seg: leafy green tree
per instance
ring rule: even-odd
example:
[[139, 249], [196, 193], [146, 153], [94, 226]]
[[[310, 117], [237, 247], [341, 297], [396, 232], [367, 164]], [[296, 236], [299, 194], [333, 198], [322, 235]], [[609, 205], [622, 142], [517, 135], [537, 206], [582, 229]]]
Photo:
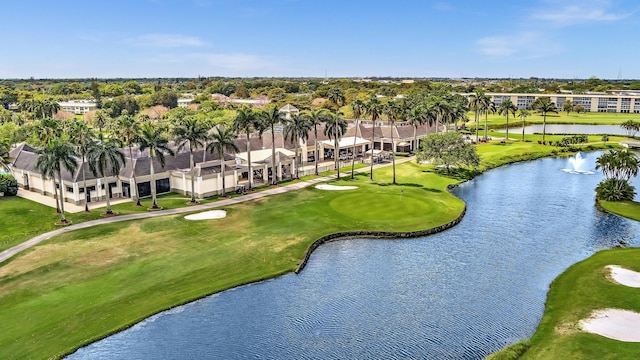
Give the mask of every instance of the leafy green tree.
[[103, 106], [104, 110], [109, 109], [111, 110], [110, 116], [117, 118], [126, 110], [128, 114], [133, 115], [137, 114], [140, 108], [138, 103], [134, 97], [130, 95], [122, 95], [115, 97], [111, 100], [106, 101]]
[[59, 138], [53, 138], [43, 147], [36, 149], [37, 158], [35, 167], [40, 170], [44, 178], [53, 177], [55, 186], [55, 178], [57, 175], [58, 183], [59, 195], [56, 194], [59, 201], [59, 208], [61, 215], [60, 224], [67, 224], [68, 222], [65, 216], [63, 191], [64, 185], [62, 181], [61, 172], [65, 168], [68, 172], [73, 173], [77, 167], [75, 156], [76, 155], [72, 145]]
[[10, 146], [8, 143], [0, 141], [0, 169], [4, 169], [9, 172], [10, 166], [13, 162], [14, 159], [10, 157]]
[[550, 97], [540, 97], [535, 100], [532, 104], [532, 108], [543, 115], [543, 140], [542, 138], [543, 143], [546, 143], [546, 120], [547, 114], [551, 112], [558, 113], [555, 103], [551, 101]]
[[97, 109], [101, 109], [102, 107], [102, 102], [101, 95], [98, 82], [97, 83], [97, 79], [93, 78], [94, 79], [91, 79], [90, 87], [92, 96], [95, 100]]
[[596, 169], [601, 169], [606, 179], [599, 183], [596, 189], [596, 197], [600, 200], [612, 201], [633, 200], [635, 196], [635, 188], [628, 182], [631, 178], [637, 176], [640, 166], [640, 162], [637, 156], [626, 149], [614, 149], [603, 154], [596, 160]]
[[222, 187], [222, 197], [226, 197], [225, 165], [224, 152], [230, 152], [237, 153], [239, 150], [235, 143], [237, 136], [232, 128], [217, 126], [211, 134], [211, 141], [207, 147], [207, 152], [216, 153], [220, 156], [221, 165]]
[[106, 209], [105, 214], [109, 215], [113, 214], [110, 204], [110, 192], [109, 185], [107, 181], [107, 177], [110, 173], [113, 177], [118, 175], [125, 162], [125, 157], [120, 149], [121, 143], [118, 139], [112, 138], [106, 138], [100, 133], [95, 143], [89, 149], [87, 153], [87, 160], [90, 170], [94, 176], [103, 178], [102, 182], [106, 191]]
[[170, 109], [176, 108], [178, 105], [178, 97], [175, 91], [168, 90], [163, 90], [155, 92], [151, 95], [151, 99], [152, 105], [161, 105], [166, 107]]
[[13, 196], [17, 195], [18, 189], [18, 184], [16, 179], [10, 174], [0, 174], [0, 193], [2, 193], [6, 196]]
[[562, 109], [568, 116], [570, 113], [574, 108], [572, 101], [569, 99], [568, 99], [564, 101], [562, 105]]
[[446, 169], [449, 174], [451, 166], [458, 166], [463, 165], [476, 167], [479, 165], [480, 159], [474, 146], [465, 142], [463, 138], [458, 134], [453, 132], [447, 132], [439, 134], [431, 134], [425, 137], [421, 151], [417, 155], [417, 161], [431, 161], [435, 165], [443, 165]]
[[512, 114], [515, 118], [516, 112], [518, 109], [514, 103], [510, 100], [512, 99], [507, 99], [500, 103], [497, 108], [498, 114], [503, 115], [506, 117], [506, 134], [505, 136], [507, 141], [509, 138], [509, 114]]
[[165, 130], [164, 126], [157, 125], [150, 122], [146, 122], [141, 125], [140, 132], [138, 139], [141, 151], [148, 149], [150, 157], [151, 192], [152, 196], [152, 205], [151, 209], [159, 209], [156, 198], [156, 190], [154, 166], [154, 157], [157, 157], [160, 164], [164, 169], [165, 163], [165, 154], [173, 156], [174, 152], [169, 148], [168, 143], [169, 141], [164, 134]]
[[299, 140], [301, 139], [306, 142], [309, 136], [309, 132], [311, 129], [311, 124], [308, 118], [303, 114], [293, 114], [290, 119], [285, 120], [284, 129], [283, 128], [285, 138], [295, 143], [295, 177], [299, 179], [299, 166], [300, 162], [298, 156], [299, 144]]
[[190, 204], [198, 204], [195, 198], [195, 184], [194, 161], [193, 152], [198, 148], [206, 148], [205, 144], [208, 138], [208, 127], [194, 116], [188, 116], [181, 120], [175, 123], [172, 131], [175, 139], [175, 142], [178, 146], [178, 152], [179, 152], [188, 145], [190, 156], [190, 165], [191, 187], [191, 197]]
[[240, 132], [244, 131], [246, 135], [246, 147], [248, 163], [248, 176], [249, 180], [248, 185], [249, 189], [252, 189], [253, 185], [253, 169], [251, 161], [251, 150], [250, 135], [254, 128], [256, 120], [257, 115], [252, 109], [248, 108], [244, 108], [237, 110], [236, 115], [234, 119], [232, 127], [235, 132]]
[[85, 212], [89, 212], [88, 203], [86, 197], [87, 193], [86, 178], [85, 164], [87, 160], [87, 155], [90, 149], [94, 145], [94, 141], [96, 137], [95, 132], [83, 121], [76, 120], [72, 124], [69, 134], [71, 144], [75, 146], [76, 152], [81, 157], [81, 167], [82, 171], [83, 187], [85, 195]]
[[522, 122], [522, 141], [526, 140], [525, 139], [525, 134], [526, 118], [532, 113], [528, 110], [524, 109], [520, 109], [518, 113], [518, 116], [521, 118]]
[[371, 154], [370, 175], [370, 179], [373, 180], [373, 170], [374, 148], [375, 134], [376, 122], [380, 117], [383, 111], [383, 107], [379, 100], [376, 96], [372, 96], [368, 101], [365, 108], [365, 113], [371, 117], [372, 121], [371, 144]]

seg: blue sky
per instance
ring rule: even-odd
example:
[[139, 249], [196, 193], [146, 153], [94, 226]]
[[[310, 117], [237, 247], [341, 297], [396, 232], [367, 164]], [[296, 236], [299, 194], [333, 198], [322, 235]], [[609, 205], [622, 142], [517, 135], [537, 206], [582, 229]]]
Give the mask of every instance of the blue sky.
[[640, 2], [629, 0], [547, 0], [511, 1], [347, 0], [143, 0], [77, 1], [21, 0], [5, 2], [2, 7], [3, 17], [0, 24], [3, 42], [0, 54], [0, 78], [173, 77], [220, 76], [313, 77], [363, 77], [374, 76], [415, 77], [498, 77], [627, 78], [640, 79]]

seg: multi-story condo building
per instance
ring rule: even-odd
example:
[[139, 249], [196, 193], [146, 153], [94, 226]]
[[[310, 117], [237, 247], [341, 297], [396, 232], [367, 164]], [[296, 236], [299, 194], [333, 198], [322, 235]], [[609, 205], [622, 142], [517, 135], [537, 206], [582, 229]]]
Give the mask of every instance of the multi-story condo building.
[[526, 93], [487, 93], [492, 99], [497, 106], [508, 98], [520, 109], [530, 109], [532, 104], [537, 98], [544, 97], [549, 97], [556, 105], [561, 110], [565, 101], [570, 100], [574, 106], [579, 105], [583, 107], [585, 112], [606, 112], [629, 113], [640, 113], [640, 94], [636, 93], [626, 93], [622, 92], [614, 94], [544, 94], [540, 93], [534, 94]]

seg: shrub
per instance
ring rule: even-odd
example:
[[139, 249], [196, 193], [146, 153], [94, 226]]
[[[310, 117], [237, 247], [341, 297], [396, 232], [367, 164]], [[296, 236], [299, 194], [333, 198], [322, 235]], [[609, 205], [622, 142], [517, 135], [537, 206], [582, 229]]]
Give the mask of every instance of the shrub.
[[596, 192], [596, 197], [598, 200], [613, 201], [629, 200], [633, 200], [635, 196], [635, 189], [628, 181], [623, 179], [611, 178], [604, 180], [598, 184], [595, 190]]
[[18, 184], [16, 179], [10, 174], [0, 174], [0, 193], [4, 193], [5, 196], [13, 196], [17, 195], [18, 188]]

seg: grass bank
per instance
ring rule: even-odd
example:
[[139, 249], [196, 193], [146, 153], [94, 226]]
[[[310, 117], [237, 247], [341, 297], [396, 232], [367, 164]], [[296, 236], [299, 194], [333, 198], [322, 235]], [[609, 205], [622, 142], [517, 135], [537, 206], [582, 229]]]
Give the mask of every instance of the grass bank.
[[458, 216], [464, 207], [464, 203], [447, 192], [445, 187], [457, 181], [440, 177], [414, 162], [397, 166], [399, 185], [390, 185], [390, 168], [375, 170], [376, 182], [370, 182], [367, 174], [360, 175], [354, 180], [344, 179], [335, 184], [359, 186], [355, 191], [331, 192], [310, 188], [227, 207], [228, 218], [215, 221], [189, 222], [182, 216], [172, 216], [106, 225], [77, 231], [57, 237], [13, 258], [0, 267], [0, 320], [4, 330], [0, 335], [0, 358], [40, 358], [59, 357], [77, 348], [135, 323], [159, 311], [232, 287], [272, 277], [295, 270], [307, 247], [317, 238], [334, 232], [358, 230], [411, 231], [434, 227], [450, 222]]
[[632, 201], [618, 201], [614, 202], [610, 201], [599, 201], [598, 204], [606, 211], [635, 220], [640, 221], [640, 203]]
[[545, 312], [540, 324], [530, 340], [512, 346], [492, 355], [488, 359], [496, 360], [503, 359], [637, 359], [640, 352], [640, 343], [631, 343], [618, 341], [580, 331], [578, 325], [579, 320], [589, 317], [593, 310], [608, 308], [618, 308], [640, 312], [640, 294], [638, 289], [617, 285], [607, 279], [606, 265], [618, 265], [640, 272], [640, 249], [634, 248], [602, 251], [572, 266], [551, 283], [546, 303]]
[[[580, 114], [573, 112], [568, 115], [564, 112], [560, 112], [557, 114], [551, 113], [547, 114], [547, 124], [571, 124], [594, 125], [618, 125], [629, 120], [640, 121], [640, 114], [610, 113], [598, 113], [592, 112]], [[504, 128], [506, 125], [506, 120], [503, 115], [493, 114], [489, 114], [487, 118], [487, 123], [489, 127]], [[544, 120], [542, 116], [532, 110], [531, 115], [526, 118], [526, 124], [542, 124]], [[509, 126], [520, 127], [522, 123], [521, 118], [509, 116]], [[467, 117], [471, 120], [466, 122], [466, 128], [475, 128], [474, 113], [470, 112]], [[479, 124], [480, 129], [484, 127], [484, 115], [482, 115]]]

